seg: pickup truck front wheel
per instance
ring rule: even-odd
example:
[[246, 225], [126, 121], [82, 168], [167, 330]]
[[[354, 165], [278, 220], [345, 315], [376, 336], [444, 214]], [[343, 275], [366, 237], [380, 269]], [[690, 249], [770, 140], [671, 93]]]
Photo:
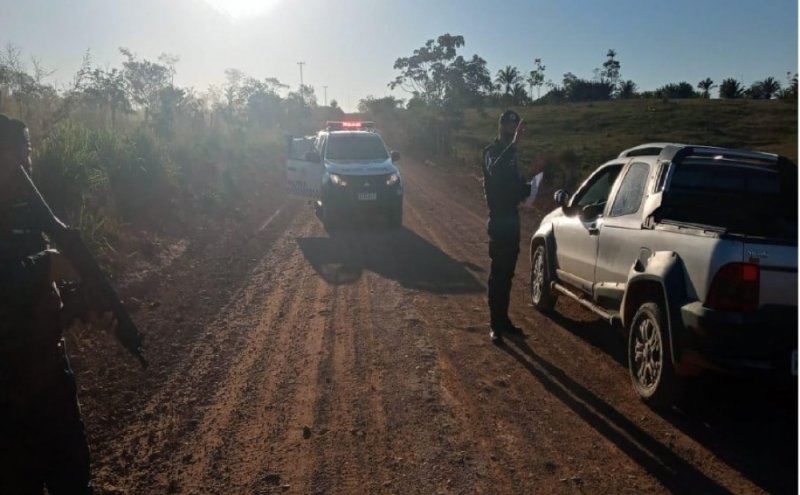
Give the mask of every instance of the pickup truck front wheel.
[[557, 299], [557, 295], [552, 292], [551, 285], [551, 277], [547, 258], [548, 254], [545, 245], [539, 244], [535, 250], [532, 259], [530, 288], [531, 286], [531, 302], [537, 310], [544, 312], [552, 310], [556, 303]]
[[629, 329], [628, 350], [629, 372], [634, 388], [643, 401], [652, 407], [663, 407], [673, 404], [679, 395], [679, 379], [676, 375], [670, 355], [670, 342], [663, 310], [659, 304], [654, 302], [646, 302], [640, 306], [634, 316]]

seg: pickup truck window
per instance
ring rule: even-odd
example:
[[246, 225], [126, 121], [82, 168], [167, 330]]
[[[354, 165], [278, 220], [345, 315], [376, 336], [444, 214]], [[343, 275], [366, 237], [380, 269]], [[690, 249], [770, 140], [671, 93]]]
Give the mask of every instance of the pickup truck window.
[[583, 191], [579, 191], [573, 201], [572, 206], [583, 207], [593, 205], [601, 204], [606, 202], [611, 191], [613, 185], [623, 165], [612, 165], [601, 171]]
[[797, 210], [795, 202], [787, 196], [787, 188], [782, 182], [781, 176], [775, 171], [770, 169], [739, 164], [684, 163], [678, 166], [668, 187], [668, 196], [662, 207], [661, 217], [667, 220], [725, 228], [728, 232], [755, 236], [797, 239]]
[[642, 201], [643, 196], [649, 173], [649, 166], [644, 163], [633, 163], [623, 179], [611, 209], [610, 216], [615, 217], [633, 214], [639, 211]]

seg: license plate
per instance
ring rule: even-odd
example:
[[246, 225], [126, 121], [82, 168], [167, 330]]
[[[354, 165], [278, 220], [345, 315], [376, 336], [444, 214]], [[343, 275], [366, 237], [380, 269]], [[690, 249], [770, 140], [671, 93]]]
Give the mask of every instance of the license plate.
[[377, 193], [373, 192], [360, 192], [362, 193], [358, 193], [358, 200], [363, 201], [376, 201], [377, 199]]
[[791, 371], [793, 376], [797, 376], [798, 374], [798, 353], [796, 349], [792, 354], [791, 363]]

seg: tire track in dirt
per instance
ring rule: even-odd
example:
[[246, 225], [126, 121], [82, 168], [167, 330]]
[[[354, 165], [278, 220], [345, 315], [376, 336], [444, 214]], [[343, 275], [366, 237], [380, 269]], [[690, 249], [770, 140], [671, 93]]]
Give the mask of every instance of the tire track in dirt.
[[[180, 361], [165, 382], [151, 397], [128, 428], [120, 434], [119, 444], [126, 446], [105, 462], [97, 477], [108, 481], [103, 485], [133, 487], [132, 493], [147, 493], [169, 476], [171, 464], [178, 464], [173, 454], [182, 450], [185, 437], [195, 430], [206, 409], [213, 404], [212, 399], [216, 386], [222, 379], [220, 370], [225, 370], [241, 351], [250, 327], [248, 321], [249, 309], [253, 307], [253, 294], [247, 287], [254, 285], [264, 290], [275, 285], [276, 278], [269, 268], [271, 264], [266, 257], [254, 268], [246, 281], [233, 294], [216, 319], [199, 332], [195, 343]], [[287, 208], [275, 220], [273, 227], [280, 232], [296, 216], [297, 208]], [[264, 235], [274, 235], [273, 231]]]
[[[263, 409], [262, 397], [274, 395], [286, 388], [286, 376], [296, 371], [290, 359], [294, 331], [279, 331], [292, 326], [299, 308], [307, 301], [308, 295], [304, 295], [301, 273], [302, 261], [296, 254], [293, 240], [284, 234], [274, 255], [268, 258], [274, 267], [281, 259], [283, 264], [277, 285], [271, 288], [255, 285], [248, 287], [254, 306], [250, 332], [238, 358], [231, 363], [213, 401], [215, 405], [203, 419], [200, 425], [198, 437], [185, 455], [190, 455], [199, 445], [209, 452], [190, 466], [181, 478], [185, 479], [189, 490], [201, 490], [216, 485], [230, 489], [240, 489], [242, 470], [248, 471], [253, 462], [248, 458], [243, 459], [238, 455], [259, 440], [261, 422], [252, 423], [259, 417], [253, 411]], [[304, 221], [308, 214], [300, 214], [297, 221]], [[271, 427], [280, 428], [277, 420]]]

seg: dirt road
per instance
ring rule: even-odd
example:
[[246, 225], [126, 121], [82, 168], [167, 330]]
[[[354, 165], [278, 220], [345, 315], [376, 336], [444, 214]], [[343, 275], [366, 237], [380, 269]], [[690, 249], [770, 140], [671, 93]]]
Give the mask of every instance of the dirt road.
[[[551, 318], [538, 315], [527, 303], [527, 246], [523, 244], [512, 301], [512, 318], [525, 329], [526, 337], [499, 349], [489, 344], [484, 287], [488, 268], [484, 204], [475, 176], [402, 162], [407, 186], [405, 228], [399, 231], [352, 231], [330, 239], [308, 206], [276, 196], [248, 232], [211, 232], [180, 250], [156, 279], [128, 289], [141, 304], [133, 315], [147, 332], [151, 368], [144, 373], [114, 345], [78, 338], [73, 350], [95, 462], [95, 481], [101, 493], [209, 493], [232, 494], [289, 493], [749, 493], [797, 491], [797, 396], [784, 389], [730, 379], [707, 379], [690, 390], [683, 406], [658, 415], [641, 404], [632, 393], [624, 363], [624, 341], [612, 330], [566, 301]], [[532, 232], [536, 215], [528, 213], [523, 239]]]

